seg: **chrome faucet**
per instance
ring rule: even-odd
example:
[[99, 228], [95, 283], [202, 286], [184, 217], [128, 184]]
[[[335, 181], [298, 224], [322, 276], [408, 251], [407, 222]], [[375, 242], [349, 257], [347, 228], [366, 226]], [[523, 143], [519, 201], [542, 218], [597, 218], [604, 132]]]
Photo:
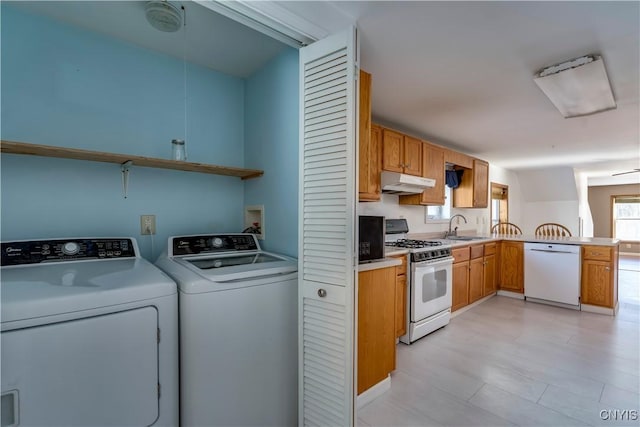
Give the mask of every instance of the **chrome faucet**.
[[462, 217], [460, 218], [464, 219], [465, 224], [469, 222], [467, 220], [463, 215], [459, 214], [455, 214], [450, 218], [448, 231], [445, 236], [445, 238], [451, 236], [457, 236], [457, 231], [458, 227], [456, 226], [453, 231], [451, 229], [452, 225], [452, 221], [457, 217]]

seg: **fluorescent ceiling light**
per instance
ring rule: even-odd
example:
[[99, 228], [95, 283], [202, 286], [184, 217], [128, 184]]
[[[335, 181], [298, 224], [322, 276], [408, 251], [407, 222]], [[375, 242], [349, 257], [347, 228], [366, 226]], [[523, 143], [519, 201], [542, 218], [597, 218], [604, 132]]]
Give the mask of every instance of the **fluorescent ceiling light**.
[[616, 104], [607, 75], [602, 57], [594, 55], [589, 55], [545, 68], [534, 77], [535, 82], [565, 118], [584, 116], [616, 108]]

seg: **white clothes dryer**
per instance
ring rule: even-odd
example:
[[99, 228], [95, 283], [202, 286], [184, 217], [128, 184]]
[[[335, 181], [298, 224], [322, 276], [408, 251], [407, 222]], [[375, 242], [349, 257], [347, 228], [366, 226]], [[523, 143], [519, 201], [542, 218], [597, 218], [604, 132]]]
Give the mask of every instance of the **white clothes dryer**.
[[209, 426], [297, 426], [298, 393], [297, 260], [261, 250], [254, 234], [219, 234], [175, 237], [169, 238], [168, 250], [155, 263], [177, 281], [179, 294], [180, 356], [180, 419], [182, 427]]
[[136, 241], [132, 238], [80, 238], [5, 242], [1, 244], [1, 372], [2, 426], [178, 426], [178, 367], [177, 294], [175, 282], [150, 263], [140, 257]]

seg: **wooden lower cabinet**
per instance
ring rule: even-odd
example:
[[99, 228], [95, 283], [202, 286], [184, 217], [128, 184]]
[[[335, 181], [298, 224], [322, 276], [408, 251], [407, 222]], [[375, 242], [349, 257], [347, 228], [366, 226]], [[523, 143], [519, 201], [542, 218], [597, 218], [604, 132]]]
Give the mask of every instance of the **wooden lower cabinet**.
[[395, 330], [396, 338], [406, 334], [407, 296], [408, 289], [407, 274], [407, 255], [399, 255], [391, 257], [401, 260], [402, 264], [396, 267], [395, 308]]
[[617, 303], [617, 275], [618, 253], [617, 247], [588, 246], [582, 246], [582, 269], [581, 292], [581, 303], [609, 308], [614, 308]]
[[498, 266], [499, 264], [498, 285], [498, 289], [519, 293], [524, 293], [524, 242], [502, 241], [500, 244]]
[[396, 290], [396, 267], [389, 267], [361, 272], [358, 276], [358, 340], [357, 363], [358, 368], [357, 393], [359, 394], [386, 378], [395, 368], [396, 332], [395, 328], [396, 302], [395, 296]]
[[468, 246], [453, 248], [452, 251], [452, 255], [454, 259], [452, 269], [452, 312], [464, 307], [469, 304], [469, 266], [470, 250]]
[[474, 245], [452, 249], [452, 255], [454, 258], [454, 263], [452, 269], [452, 312], [481, 299], [496, 292], [497, 288], [496, 278], [497, 267], [496, 256], [498, 243], [494, 242], [490, 242], [483, 245]]
[[406, 315], [407, 293], [407, 278], [406, 274], [396, 275], [396, 281], [395, 300], [396, 304], [395, 323], [395, 336], [399, 337], [406, 334]]
[[452, 312], [464, 307], [469, 304], [469, 261], [464, 261], [462, 262], [454, 263], [452, 269]]
[[484, 289], [483, 288], [484, 264], [484, 259], [481, 257], [473, 259], [469, 262], [469, 304], [470, 304], [482, 298]]
[[497, 289], [497, 279], [496, 275], [497, 271], [496, 255], [494, 254], [492, 255], [485, 255], [484, 260], [484, 276], [483, 280], [484, 284], [484, 289], [483, 296], [487, 296], [496, 293]]
[[494, 242], [484, 244], [484, 271], [483, 284], [484, 288], [483, 292], [483, 296], [487, 296], [493, 294], [497, 291], [497, 263], [496, 256], [498, 243]]

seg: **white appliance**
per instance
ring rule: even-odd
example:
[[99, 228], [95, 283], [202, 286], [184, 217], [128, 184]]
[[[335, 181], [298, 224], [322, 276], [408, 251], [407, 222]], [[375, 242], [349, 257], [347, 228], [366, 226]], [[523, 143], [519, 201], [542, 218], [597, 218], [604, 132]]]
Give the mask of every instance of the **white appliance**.
[[409, 250], [409, 258], [408, 273], [410, 277], [407, 306], [407, 333], [399, 338], [402, 343], [409, 344], [426, 335], [448, 324], [451, 317], [452, 295], [452, 269], [453, 259], [450, 246], [444, 245], [438, 241], [414, 240], [405, 238], [408, 231], [407, 219], [390, 219], [386, 221], [387, 239], [386, 246], [398, 248], [405, 248]]
[[524, 295], [527, 300], [542, 302], [547, 302], [563, 304], [578, 309], [580, 305], [580, 288], [581, 272], [580, 245], [575, 245], [540, 243], [525, 243]]
[[402, 195], [403, 194], [413, 194], [422, 193], [427, 188], [435, 187], [435, 180], [433, 179], [399, 173], [398, 172], [382, 171], [381, 176], [381, 185], [382, 191], [386, 193]]
[[178, 285], [180, 318], [180, 426], [297, 426], [298, 396], [298, 345], [297, 260], [262, 251], [254, 234], [238, 234], [169, 237], [168, 250], [157, 261], [157, 265], [175, 279]]
[[177, 292], [175, 283], [152, 264], [140, 257], [135, 239], [130, 238], [83, 238], [4, 242], [1, 246], [1, 372], [2, 426], [176, 426], [178, 422]]

